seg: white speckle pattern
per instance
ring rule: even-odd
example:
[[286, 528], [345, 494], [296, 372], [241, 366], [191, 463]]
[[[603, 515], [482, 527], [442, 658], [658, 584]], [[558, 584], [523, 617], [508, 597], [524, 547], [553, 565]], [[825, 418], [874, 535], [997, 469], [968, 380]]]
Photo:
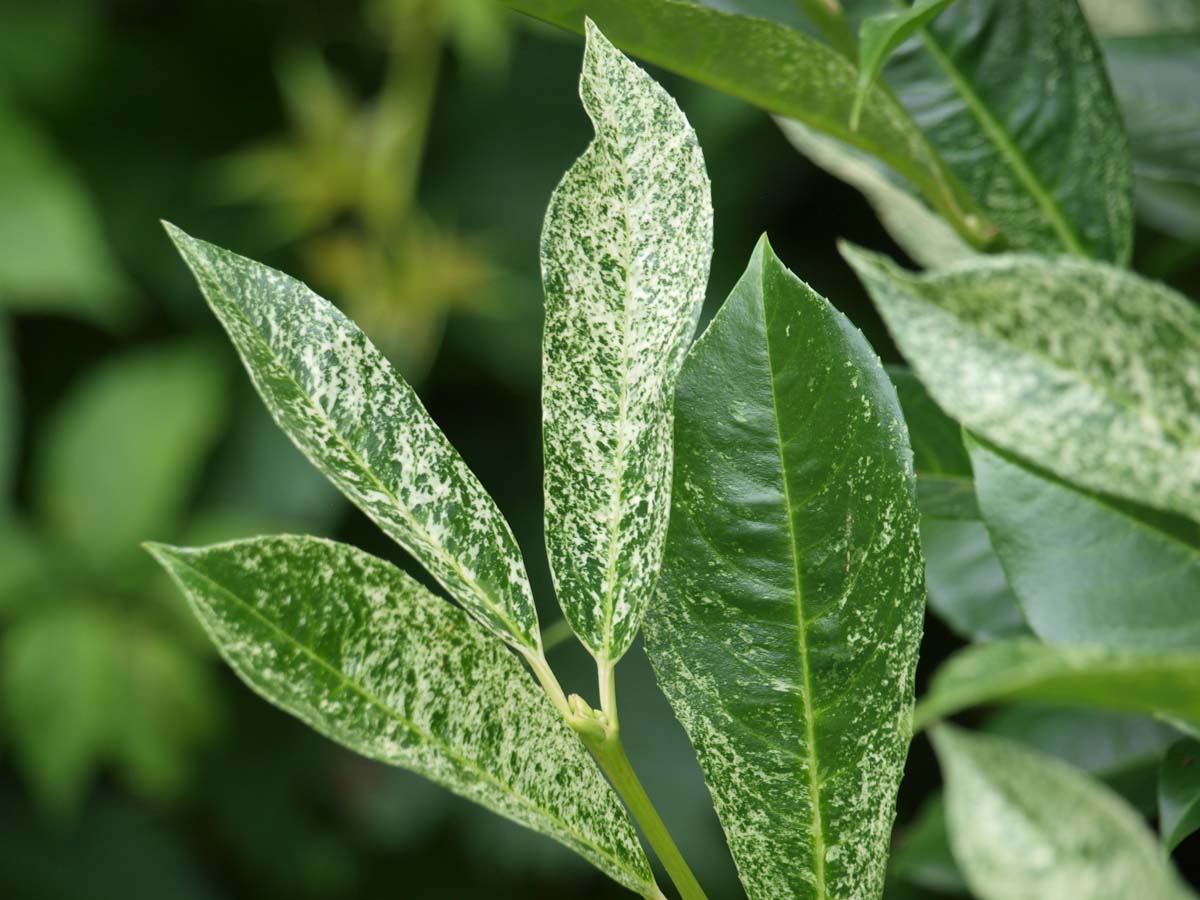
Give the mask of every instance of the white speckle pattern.
[[365, 756], [414, 771], [491, 810], [564, 843], [627, 888], [648, 897], [654, 889], [652, 875], [629, 818], [581, 744], [514, 655], [462, 613], [393, 566], [352, 547], [312, 537], [280, 536], [245, 540], [195, 550], [155, 546], [152, 551], [177, 582], [228, 663], [253, 690], [323, 734]]
[[1073, 900], [1186, 900], [1195, 895], [1186, 890], [1139, 814], [1108, 787], [1055, 758], [1007, 739], [944, 727], [936, 730], [933, 738], [946, 783], [946, 815], [952, 850], [973, 894], [981, 900], [1028, 900], [1032, 898], [1069, 898]]
[[856, 327], [781, 265], [763, 240], [734, 291], [685, 362], [677, 393], [675, 496], [659, 592], [646, 622], [646, 647], [662, 687], [696, 750], [750, 900], [875, 900], [881, 893], [898, 787], [910, 738], [914, 675], [923, 622], [923, 566], [918, 539], [911, 455], [897, 397], [876, 356]]
[[703, 302], [711, 253], [712, 217], [709, 182], [695, 134], [674, 101], [643, 71], [617, 51], [589, 21], [580, 95], [597, 132], [594, 140], [566, 174], [551, 199], [542, 236], [542, 271], [546, 301], [543, 402], [547, 549], [561, 606], [573, 630], [598, 659], [616, 660], [628, 649], [638, 629], [658, 574], [670, 505], [672, 399], [675, 381]]
[[519, 547], [494, 502], [425, 410], [420, 400], [361, 331], [337, 309], [300, 282], [283, 273], [194, 238], [168, 224], [168, 231], [242, 358], [254, 384], [278, 425], [333, 484], [414, 557], [478, 620], [518, 650], [541, 652], [537, 615]]
[[1200, 310], [1174, 291], [1113, 266], [1063, 257], [1003, 256], [978, 260], [919, 277], [902, 270], [883, 257], [848, 246], [842, 250], [872, 296], [899, 347], [941, 408], [992, 443], [1083, 487], [1200, 518]]

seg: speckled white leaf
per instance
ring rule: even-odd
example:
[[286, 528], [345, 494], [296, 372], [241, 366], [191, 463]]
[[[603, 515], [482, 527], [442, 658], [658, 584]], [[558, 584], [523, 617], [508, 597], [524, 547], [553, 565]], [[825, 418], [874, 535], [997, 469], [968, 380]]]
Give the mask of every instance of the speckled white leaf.
[[193, 550], [154, 545], [150, 550], [175, 579], [227, 662], [254, 691], [330, 738], [363, 755], [416, 772], [512, 820], [555, 838], [637, 893], [655, 897], [653, 877], [626, 813], [578, 740], [515, 657], [463, 613], [390, 564], [354, 548], [317, 538], [283, 536], [257, 538]]
[[169, 224], [167, 230], [241, 356], [254, 383], [276, 422], [324, 475], [395, 540], [401, 544], [477, 619], [523, 653], [540, 653], [540, 635], [535, 606], [518, 545], [497, 506], [425, 410], [419, 398], [350, 319], [302, 283], [278, 271], [189, 236]]
[[847, 246], [843, 251], [872, 296], [900, 348], [941, 408], [987, 440], [1083, 487], [1200, 518], [1200, 310], [1172, 290], [1115, 267], [1076, 259], [1023, 256], [983, 258], [919, 277], [902, 270], [883, 257]]
[[1029, 900], [1033, 898], [1060, 898], [1074, 900], [1182, 900], [1193, 895], [1185, 889], [1137, 812], [1106, 786], [1060, 760], [1007, 739], [971, 733], [943, 725], [932, 734], [946, 784], [946, 815], [952, 849], [974, 896], [982, 900]]
[[595, 139], [567, 173], [551, 199], [542, 236], [542, 270], [546, 299], [543, 400], [547, 547], [560, 602], [574, 631], [597, 658], [617, 660], [634, 639], [657, 577], [670, 507], [671, 413], [674, 384], [703, 302], [711, 253], [712, 217], [709, 182], [695, 134], [675, 102], [644, 72], [614, 48], [589, 21], [580, 93], [596, 131]]
[[875, 900], [882, 887], [897, 790], [909, 742], [914, 671], [922, 629], [924, 591], [910, 450], [896, 394], [878, 359], [857, 328], [783, 266], [763, 239], [738, 285], [686, 360], [677, 391], [675, 495], [660, 590], [646, 623], [646, 648], [661, 685], [694, 745], [750, 900]]

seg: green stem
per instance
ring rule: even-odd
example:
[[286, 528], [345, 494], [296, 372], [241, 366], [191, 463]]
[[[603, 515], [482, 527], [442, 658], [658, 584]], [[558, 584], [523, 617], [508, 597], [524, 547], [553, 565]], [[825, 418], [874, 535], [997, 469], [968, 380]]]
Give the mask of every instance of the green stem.
[[606, 730], [603, 737], [581, 731], [581, 737], [624, 802], [684, 900], [707, 900], [702, 888], [687, 864], [633, 769], [623, 747], [618, 729]]

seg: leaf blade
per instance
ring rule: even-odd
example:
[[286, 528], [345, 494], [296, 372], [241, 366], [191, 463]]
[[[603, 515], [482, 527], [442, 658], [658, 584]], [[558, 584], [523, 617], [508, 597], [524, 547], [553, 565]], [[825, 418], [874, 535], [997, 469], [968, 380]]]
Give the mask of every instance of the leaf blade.
[[989, 441], [1080, 486], [1196, 518], [1200, 516], [1200, 370], [1192, 362], [1200, 356], [1200, 311], [1171, 289], [1105, 264], [1063, 257], [1006, 256], [984, 259], [921, 276], [905, 272], [883, 257], [846, 245], [842, 251], [867, 289], [901, 349], [935, 400], [946, 412]]
[[923, 592], [908, 447], [894, 391], [861, 333], [778, 262], [764, 238], [729, 299], [687, 358], [677, 393], [676, 494], [660, 592], [646, 624], [647, 649], [660, 683], [692, 741], [750, 898], [868, 895], [881, 888], [899, 773], [906, 753], [912, 674], [921, 628]]
[[925, 696], [919, 700], [913, 722], [916, 730], [975, 705], [1026, 700], [1061, 703], [1154, 715], [1186, 721], [1200, 721], [1200, 654], [1180, 651], [1149, 652], [1089, 647], [1052, 646], [1027, 637], [969, 646], [952, 655], [936, 672]]
[[482, 623], [519, 651], [535, 653], [541, 648], [537, 616], [519, 547], [494, 502], [430, 417], [412, 388], [400, 378], [366, 336], [336, 308], [291, 277], [193, 237], [168, 223], [167, 229], [215, 314], [228, 333], [273, 418], [314, 465], [385, 532], [405, 548]]
[[932, 736], [946, 782], [946, 809], [953, 852], [974, 894], [984, 900], [1015, 900], [1035, 896], [1068, 896], [1082, 900], [1122, 900], [1131, 896], [1170, 900], [1191, 896], [1163, 857], [1138, 814], [1109, 789], [1061, 761], [1008, 740], [940, 726]]
[[629, 889], [646, 894], [654, 883], [629, 819], [577, 740], [516, 658], [460, 611], [389, 564], [346, 545], [315, 538], [283, 536], [251, 539], [194, 550], [152, 544], [148, 549], [172, 575], [229, 664], [256, 693], [332, 739], [365, 756], [414, 771], [491, 810], [561, 841]]
[[1168, 751], [1162, 762], [1159, 775], [1158, 807], [1160, 823], [1159, 827], [1164, 848], [1170, 853], [1190, 835], [1200, 829], [1200, 767], [1196, 764], [1200, 756], [1200, 741], [1188, 738], [1176, 742]]
[[712, 211], [709, 182], [695, 133], [669, 94], [608, 42], [589, 20], [580, 92], [597, 136], [555, 189], [546, 217], [542, 240], [542, 268], [546, 302], [544, 342], [543, 423], [547, 549], [561, 604], [574, 631], [597, 658], [616, 661], [632, 643], [657, 578], [670, 503], [672, 397], [675, 381], [703, 303], [712, 244]]

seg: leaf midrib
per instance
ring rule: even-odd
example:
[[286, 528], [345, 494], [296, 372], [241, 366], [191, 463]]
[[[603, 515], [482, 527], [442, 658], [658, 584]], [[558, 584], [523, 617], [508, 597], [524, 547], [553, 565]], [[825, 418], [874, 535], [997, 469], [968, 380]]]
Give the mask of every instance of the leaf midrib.
[[[1037, 177], [1024, 154], [1001, 123], [994, 118], [983, 101], [954, 62], [926, 27], [918, 31], [928, 53], [943, 71], [985, 133], [1039, 207], [1065, 249], [1072, 254], [1087, 257], [1092, 255], [1084, 246], [1063, 212], [1058, 202]], [[906, 9], [902, 0], [893, 0], [893, 5]]]
[[[514, 799], [523, 807], [544, 819], [619, 869], [627, 871], [624, 862], [587, 838], [579, 835], [562, 820], [523, 795], [514, 791], [490, 773], [402, 715], [393, 708], [293, 636], [246, 601], [210, 578], [194, 566], [176, 556], [177, 564], [186, 568], [217, 593], [226, 597], [277, 635], [335, 677], [338, 682], [395, 721], [426, 743], [442, 752], [449, 758], [494, 787], [501, 793]], [[266, 691], [253, 687], [274, 704], [279, 699], [267, 696]], [[421, 771], [422, 776], [438, 781], [434, 773]], [[217, 644], [224, 649], [223, 641]], [[635, 875], [641, 883], [648, 885]], [[298, 715], [297, 710], [289, 710]]]
[[825, 837], [821, 804], [821, 788], [812, 696], [812, 677], [807, 644], [807, 624], [804, 613], [804, 602], [800, 562], [797, 550], [798, 544], [791, 502], [787, 467], [781, 428], [770, 335], [771, 331], [766, 309], [765, 269], [760, 275], [760, 303], [766, 348], [765, 354], [770, 382], [773, 418], [789, 538], [797, 625], [797, 643], [801, 674], [800, 690], [805, 724], [808, 787], [813, 815], [810, 830], [813, 841], [814, 873], [817, 900], [825, 900], [827, 894], [825, 870]]

